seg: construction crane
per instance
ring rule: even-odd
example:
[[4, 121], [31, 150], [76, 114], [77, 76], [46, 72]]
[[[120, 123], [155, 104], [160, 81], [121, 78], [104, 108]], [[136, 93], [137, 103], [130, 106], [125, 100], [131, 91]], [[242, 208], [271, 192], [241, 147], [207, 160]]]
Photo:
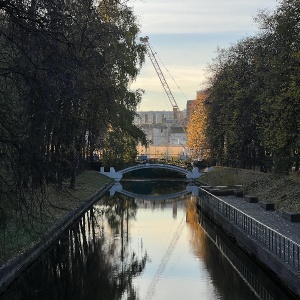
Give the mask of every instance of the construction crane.
[[165, 78], [157, 60], [154, 52], [149, 43], [149, 37], [147, 36], [145, 37], [141, 37], [140, 40], [146, 47], [147, 51], [147, 53], [153, 65], [162, 85], [171, 104], [173, 108], [173, 112], [175, 113], [177, 118], [178, 118], [181, 125], [183, 129], [185, 134], [187, 133], [185, 128], [184, 119], [174, 97], [168, 84]]

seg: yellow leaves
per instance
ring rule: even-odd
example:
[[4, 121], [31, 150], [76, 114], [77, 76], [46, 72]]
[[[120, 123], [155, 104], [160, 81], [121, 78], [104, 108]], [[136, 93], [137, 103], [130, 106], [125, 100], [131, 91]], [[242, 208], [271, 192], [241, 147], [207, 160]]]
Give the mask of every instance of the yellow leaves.
[[105, 23], [109, 23], [112, 21], [112, 17], [114, 13], [116, 10], [117, 2], [113, 0], [104, 0], [102, 1], [101, 1], [98, 8], [99, 10], [100, 15]]
[[192, 112], [191, 111], [190, 117], [188, 121], [188, 129], [187, 146], [193, 150], [195, 158], [200, 156], [205, 159], [208, 154], [208, 148], [207, 144], [205, 131], [206, 129], [207, 117], [205, 101], [207, 97], [207, 91], [201, 91], [197, 93], [197, 97], [191, 108]]

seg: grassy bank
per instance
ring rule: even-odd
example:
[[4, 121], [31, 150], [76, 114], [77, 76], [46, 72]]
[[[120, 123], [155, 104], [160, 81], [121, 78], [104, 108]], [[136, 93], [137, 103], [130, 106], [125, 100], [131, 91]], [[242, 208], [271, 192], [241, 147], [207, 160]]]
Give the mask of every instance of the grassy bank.
[[14, 210], [12, 209], [8, 212], [8, 216], [5, 227], [0, 228], [0, 236], [1, 240], [0, 253], [0, 266], [6, 263], [9, 259], [31, 247], [54, 225], [71, 211], [83, 204], [88, 198], [94, 194], [112, 180], [95, 171], [87, 171], [77, 176], [76, 190], [68, 189], [68, 182], [65, 182], [61, 191], [57, 192], [53, 186], [48, 186], [45, 192], [45, 198], [41, 203], [41, 209], [36, 208], [36, 214], [29, 217], [24, 213], [13, 214]]
[[215, 186], [220, 185], [242, 185], [243, 192], [246, 194], [256, 196], [261, 200], [268, 200], [274, 203], [277, 210], [290, 210], [300, 212], [300, 178], [299, 174], [293, 173], [289, 175], [281, 174], [267, 173], [251, 170], [220, 167], [216, 167], [210, 172], [209, 172], [200, 179], [202, 183]]

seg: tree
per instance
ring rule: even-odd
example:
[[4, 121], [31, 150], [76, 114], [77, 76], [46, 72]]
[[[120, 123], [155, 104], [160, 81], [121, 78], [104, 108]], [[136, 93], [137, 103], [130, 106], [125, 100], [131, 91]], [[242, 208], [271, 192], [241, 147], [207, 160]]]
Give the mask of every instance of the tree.
[[192, 107], [192, 112], [189, 120], [187, 129], [188, 133], [187, 140], [187, 147], [191, 149], [195, 157], [193, 158], [199, 157], [202, 159], [207, 159], [209, 156], [209, 150], [206, 138], [207, 112], [206, 114], [207, 106], [206, 100], [208, 92], [207, 91], [203, 91], [197, 93], [196, 99]]
[[[258, 36], [242, 40], [228, 49], [219, 51], [219, 55], [211, 67], [211, 79], [209, 87], [210, 93], [208, 98], [207, 137], [213, 156], [223, 164], [245, 167], [254, 167], [259, 164], [262, 171], [269, 168], [271, 162], [276, 171], [288, 171], [293, 164], [299, 169], [299, 124], [298, 119], [300, 102], [298, 89], [299, 77], [299, 2], [294, 0], [281, 1], [281, 4], [273, 14], [260, 13], [257, 19], [261, 30]], [[265, 153], [270, 153], [273, 157], [269, 160]]]
[[[61, 190], [63, 179], [70, 178], [70, 188], [75, 188], [76, 175], [83, 163], [92, 159], [94, 150], [103, 146], [104, 139], [109, 130], [117, 131], [121, 128], [130, 150], [139, 141], [145, 142], [145, 136], [140, 130], [131, 124], [137, 105], [141, 99], [140, 91], [129, 91], [129, 84], [137, 75], [144, 60], [145, 50], [136, 40], [139, 31], [133, 11], [124, 2], [114, 1], [67, 1], [57, 0], [49, 1], [43, 0], [20, 1], [11, 0], [0, 3], [0, 100], [2, 116], [0, 127], [1, 136], [0, 151], [2, 160], [0, 174], [1, 195], [7, 195], [12, 203], [18, 202], [19, 211], [31, 211], [32, 216], [45, 205], [44, 190], [46, 184], [55, 183], [57, 188]], [[106, 7], [105, 16], [101, 12], [101, 5]], [[117, 123], [120, 117], [123, 123]], [[111, 143], [110, 147], [117, 146]]]
[[264, 115], [264, 139], [265, 147], [272, 153], [275, 164], [275, 168], [279, 171], [288, 171], [293, 163], [298, 166], [299, 158], [297, 154], [298, 150], [299, 125], [298, 118], [300, 105], [298, 88], [299, 78], [299, 21], [300, 6], [298, 1], [292, 0], [281, 1], [281, 4], [275, 12], [271, 15], [261, 14], [259, 20], [265, 42], [267, 46], [266, 56], [268, 63], [268, 68], [264, 79], [266, 89], [263, 96], [262, 103], [262, 108]]

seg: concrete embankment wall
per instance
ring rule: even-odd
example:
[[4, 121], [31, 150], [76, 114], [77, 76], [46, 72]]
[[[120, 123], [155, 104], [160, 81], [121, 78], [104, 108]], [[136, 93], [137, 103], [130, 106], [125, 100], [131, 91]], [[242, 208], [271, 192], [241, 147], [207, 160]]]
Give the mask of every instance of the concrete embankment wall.
[[37, 259], [53, 245], [67, 229], [71, 227], [82, 215], [87, 209], [101, 198], [111, 187], [114, 183], [108, 183], [103, 188], [93, 195], [85, 202], [75, 210], [70, 212], [45, 235], [34, 247], [29, 249], [22, 254], [16, 257], [11, 260], [6, 264], [0, 268], [0, 295], [4, 292], [9, 285]]
[[276, 277], [282, 284], [284, 286], [295, 296], [294, 299], [299, 299], [300, 295], [300, 274], [298, 273], [287, 265], [286, 265], [270, 252], [248, 236], [244, 232], [215, 210], [203, 199], [202, 200], [200, 196], [197, 200], [197, 209], [201, 211], [205, 215], [220, 228], [241, 248], [255, 261], [265, 269], [270, 272], [272, 276]]

